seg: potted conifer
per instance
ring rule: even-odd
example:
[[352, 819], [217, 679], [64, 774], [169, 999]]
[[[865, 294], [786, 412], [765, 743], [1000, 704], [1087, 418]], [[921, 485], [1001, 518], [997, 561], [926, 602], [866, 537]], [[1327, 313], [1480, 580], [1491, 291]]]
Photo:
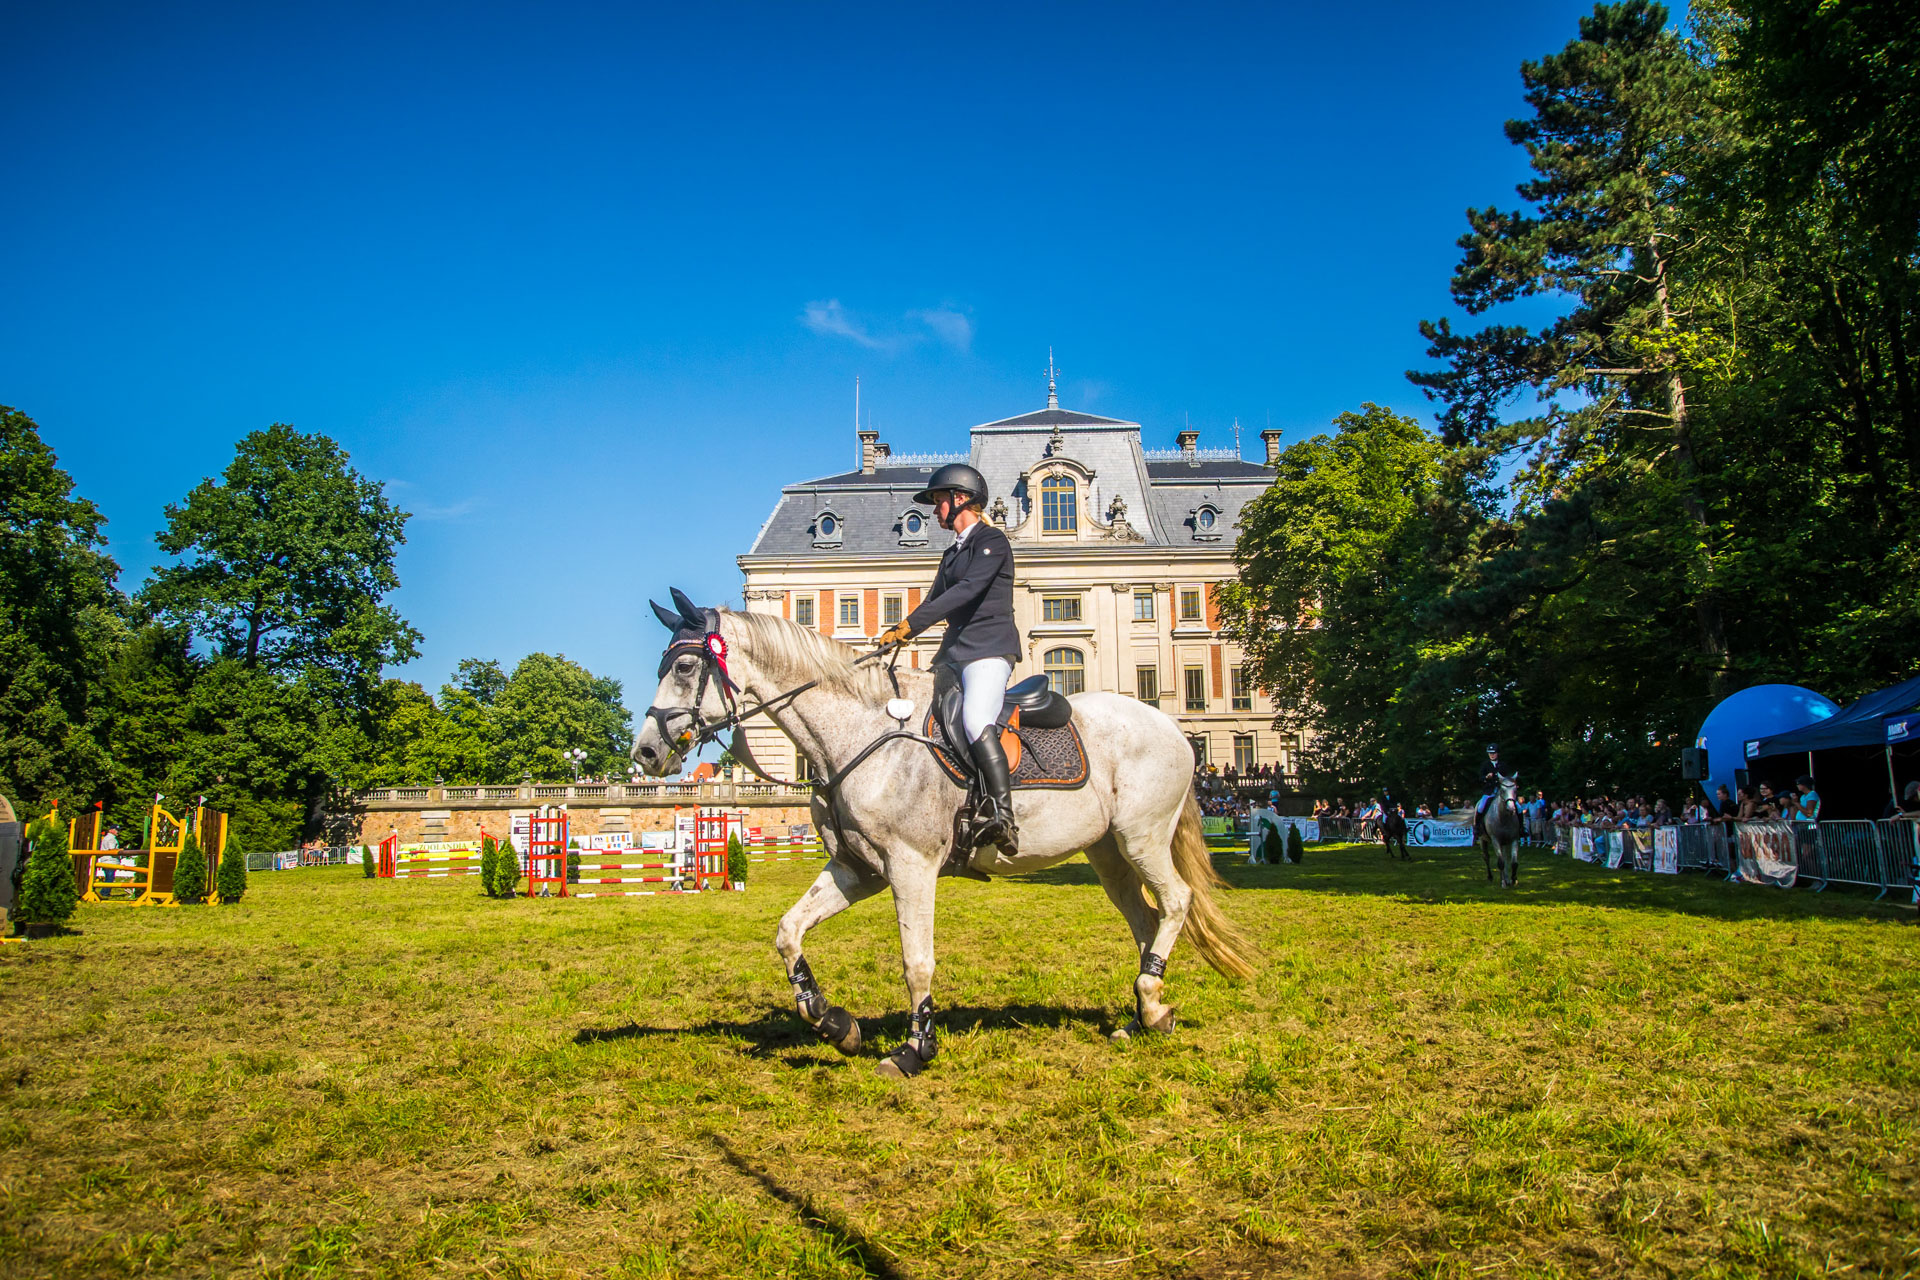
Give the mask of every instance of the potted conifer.
[[729, 835], [726, 861], [728, 877], [734, 891], [744, 891], [748, 870], [748, 862], [745, 850], [737, 832]]
[[247, 871], [245, 854], [236, 849], [229, 848], [221, 853], [216, 879], [216, 884], [219, 900], [222, 905], [235, 905], [240, 901], [247, 888]]
[[195, 834], [190, 831], [185, 836], [176, 860], [173, 882], [172, 895], [175, 903], [196, 905], [204, 902], [207, 890], [207, 870], [205, 858]]
[[56, 818], [43, 818], [29, 824], [26, 833], [29, 849], [19, 891], [11, 915], [18, 932], [28, 938], [46, 937], [57, 933], [77, 907], [79, 895], [66, 832]]

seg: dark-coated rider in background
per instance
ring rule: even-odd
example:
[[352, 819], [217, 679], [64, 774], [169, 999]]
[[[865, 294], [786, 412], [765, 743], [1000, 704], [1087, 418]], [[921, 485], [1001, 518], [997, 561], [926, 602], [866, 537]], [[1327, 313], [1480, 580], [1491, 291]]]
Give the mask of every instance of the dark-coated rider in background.
[[956, 680], [962, 689], [962, 720], [971, 758], [981, 778], [987, 804], [976, 817], [971, 839], [974, 846], [996, 845], [1007, 858], [1015, 855], [1017, 841], [1008, 762], [996, 727], [1012, 670], [1020, 655], [1020, 639], [1013, 615], [1014, 564], [1008, 535], [981, 518], [988, 494], [985, 478], [970, 465], [956, 463], [940, 467], [914, 501], [932, 508], [941, 527], [955, 533], [955, 541], [944, 555], [926, 598], [905, 620], [879, 637], [882, 645], [904, 641], [943, 621], [947, 629], [933, 663], [937, 701], [942, 690]]
[[1504, 769], [1500, 759], [1500, 749], [1497, 743], [1488, 743], [1486, 750], [1488, 759], [1482, 770], [1480, 780], [1484, 792], [1475, 809], [1475, 825], [1479, 828], [1484, 822], [1484, 816], [1494, 792], [1499, 789]]

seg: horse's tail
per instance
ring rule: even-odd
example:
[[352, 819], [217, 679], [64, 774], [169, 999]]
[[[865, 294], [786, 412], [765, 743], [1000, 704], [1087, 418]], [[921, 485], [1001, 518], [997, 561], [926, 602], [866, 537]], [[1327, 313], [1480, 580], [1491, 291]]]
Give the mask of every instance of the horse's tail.
[[1244, 979], [1253, 976], [1253, 969], [1239, 952], [1252, 946], [1240, 929], [1221, 912], [1213, 897], [1213, 888], [1227, 886], [1215, 869], [1204, 838], [1198, 801], [1191, 788], [1171, 842], [1175, 871], [1188, 886], [1191, 896], [1183, 936], [1191, 939], [1199, 954], [1217, 971], [1229, 977]]

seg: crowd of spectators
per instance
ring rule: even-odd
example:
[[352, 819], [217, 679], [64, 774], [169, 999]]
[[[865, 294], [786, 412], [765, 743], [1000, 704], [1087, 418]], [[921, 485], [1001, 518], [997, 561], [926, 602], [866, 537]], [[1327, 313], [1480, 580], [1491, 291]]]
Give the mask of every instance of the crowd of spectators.
[[[1601, 795], [1549, 801], [1541, 789], [1522, 797], [1521, 812], [1529, 840], [1548, 842], [1555, 827], [1580, 827], [1608, 831], [1676, 825], [1723, 825], [1730, 833], [1735, 823], [1765, 821], [1818, 822], [1822, 803], [1812, 777], [1801, 776], [1792, 788], [1775, 789], [1766, 782], [1749, 783], [1735, 795], [1722, 785], [1710, 801], [1695, 795], [1676, 814], [1665, 798]], [[1443, 799], [1436, 807], [1420, 802], [1410, 809], [1403, 803], [1378, 794], [1369, 800], [1350, 802], [1344, 798], [1316, 801], [1311, 812], [1325, 835], [1378, 841], [1382, 817], [1392, 808], [1410, 820], [1448, 816], [1461, 806]], [[1243, 793], [1246, 782], [1271, 783], [1278, 773], [1270, 764], [1243, 774], [1229, 767], [1201, 766], [1196, 771], [1196, 787], [1203, 815], [1244, 819], [1258, 797]], [[1920, 782], [1910, 782], [1898, 802], [1890, 802], [1882, 818], [1920, 822]]]

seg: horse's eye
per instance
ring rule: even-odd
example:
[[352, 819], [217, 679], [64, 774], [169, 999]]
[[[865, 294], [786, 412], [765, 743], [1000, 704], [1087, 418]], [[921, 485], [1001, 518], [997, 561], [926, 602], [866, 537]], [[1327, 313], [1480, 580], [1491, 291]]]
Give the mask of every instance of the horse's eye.
[[697, 665], [691, 657], [680, 659], [677, 663], [677, 671], [683, 675], [691, 674]]

